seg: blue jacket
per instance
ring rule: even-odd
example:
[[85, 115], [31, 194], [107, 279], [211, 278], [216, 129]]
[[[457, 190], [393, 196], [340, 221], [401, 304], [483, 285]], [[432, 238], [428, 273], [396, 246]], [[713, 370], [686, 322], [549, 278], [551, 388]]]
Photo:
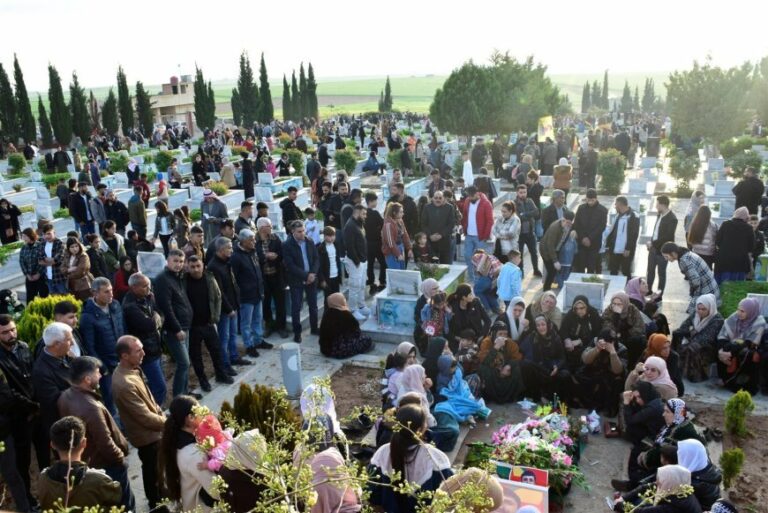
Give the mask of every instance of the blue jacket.
[[286, 280], [289, 286], [302, 286], [306, 280], [309, 273], [313, 273], [318, 276], [320, 265], [317, 249], [312, 241], [306, 240], [306, 246], [307, 256], [309, 264], [309, 272], [305, 271], [301, 248], [298, 242], [290, 235], [283, 245], [283, 257], [287, 272]]
[[230, 259], [230, 264], [232, 272], [239, 287], [241, 303], [256, 303], [262, 300], [263, 296], [263, 280], [261, 270], [259, 264], [259, 258], [256, 250], [249, 252], [244, 251], [237, 244]]
[[80, 330], [89, 355], [93, 355], [99, 358], [105, 366], [111, 370], [115, 368], [119, 361], [115, 348], [118, 338], [125, 334], [123, 311], [119, 302], [115, 300], [109, 304], [109, 313], [104, 313], [100, 307], [96, 305], [93, 299], [89, 298], [84, 305], [80, 321]]
[[568, 237], [562, 245], [559, 251], [558, 255], [558, 259], [559, 263], [563, 266], [572, 266], [576, 252], [577, 253], [578, 248], [578, 244], [574, 238]]

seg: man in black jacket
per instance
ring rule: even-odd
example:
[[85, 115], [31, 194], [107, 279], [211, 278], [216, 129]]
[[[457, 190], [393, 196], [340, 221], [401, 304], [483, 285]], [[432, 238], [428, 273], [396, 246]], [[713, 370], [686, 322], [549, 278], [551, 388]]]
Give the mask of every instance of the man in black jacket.
[[163, 327], [167, 346], [176, 365], [172, 388], [174, 397], [188, 393], [188, 377], [190, 364], [189, 353], [189, 337], [192, 318], [192, 308], [186, 293], [186, 285], [183, 274], [185, 255], [180, 249], [171, 249], [168, 255], [165, 269], [155, 278], [153, 289], [156, 293], [157, 306], [164, 319]]
[[323, 241], [316, 245], [320, 262], [319, 271], [317, 279], [319, 287], [323, 289], [325, 303], [327, 307], [327, 299], [329, 295], [340, 291], [341, 277], [342, 270], [341, 259], [335, 245], [336, 230], [331, 226], [325, 226], [323, 230]]
[[436, 191], [432, 198], [432, 202], [424, 206], [421, 218], [421, 229], [428, 237], [430, 247], [430, 251], [433, 257], [438, 257], [441, 264], [450, 264], [454, 258], [451, 252], [451, 240], [454, 228], [456, 224], [455, 213], [455, 207], [446, 203], [443, 191]]
[[317, 159], [317, 152], [312, 152], [306, 166], [306, 173], [308, 178], [310, 182], [314, 182], [315, 179], [321, 170], [321, 166]]
[[639, 219], [632, 209], [628, 206], [628, 199], [624, 196], [618, 196], [615, 201], [615, 207], [617, 214], [606, 242], [609, 260], [608, 264], [610, 275], [617, 275], [620, 270], [627, 278], [631, 277], [633, 260], [639, 235]]
[[568, 207], [565, 204], [565, 195], [563, 191], [558, 189], [552, 190], [550, 205], [545, 208], [541, 211], [541, 215], [543, 230], [546, 232], [555, 221], [562, 219], [565, 212], [569, 211]]
[[300, 314], [305, 294], [308, 304], [311, 334], [319, 334], [318, 323], [317, 294], [317, 278], [319, 271], [319, 260], [316, 247], [311, 241], [307, 240], [304, 224], [300, 221], [294, 221], [290, 227], [291, 235], [283, 245], [283, 256], [287, 273], [287, 281], [291, 296], [291, 306], [292, 324], [294, 335], [294, 341], [298, 343], [302, 341], [301, 333], [302, 331]]
[[326, 226], [331, 226], [338, 230], [341, 228], [341, 219], [340, 214], [342, 206], [342, 200], [340, 196], [332, 191], [332, 184], [329, 180], [322, 184], [322, 196], [320, 200], [319, 207], [323, 214]]
[[582, 273], [586, 272], [592, 274], [601, 272], [600, 251], [602, 243], [602, 235], [607, 223], [607, 208], [599, 203], [595, 189], [588, 189], [586, 193], [586, 202], [577, 208], [573, 228], [577, 234], [578, 250], [575, 257], [572, 272]]
[[248, 229], [244, 229], [238, 235], [239, 241], [230, 259], [231, 269], [237, 283], [244, 285], [240, 289], [240, 302], [239, 313], [241, 332], [247, 355], [255, 358], [259, 356], [257, 348], [261, 346], [263, 339], [263, 327], [262, 302], [264, 297], [263, 278], [256, 250], [256, 234]]
[[678, 221], [675, 215], [670, 208], [670, 198], [666, 195], [660, 195], [656, 201], [656, 206], [658, 213], [651, 240], [646, 244], [649, 252], [647, 268], [647, 281], [649, 291], [652, 291], [657, 267], [659, 275], [659, 294], [663, 295], [666, 283], [666, 275], [667, 261], [661, 253], [661, 247], [667, 242], [674, 242], [675, 238], [675, 233]]
[[164, 322], [156, 303], [154, 295], [151, 291], [151, 283], [149, 278], [138, 272], [131, 275], [128, 280], [129, 290], [124, 297], [122, 302], [125, 333], [137, 337], [142, 343], [145, 354], [141, 366], [147, 380], [149, 389], [158, 405], [163, 405], [166, 399], [167, 387], [162, 367], [162, 349], [161, 332]]
[[[378, 200], [377, 194], [371, 191], [365, 194], [365, 198], [367, 209], [367, 216], [365, 222], [365, 232], [368, 250], [367, 261], [367, 284], [370, 288], [371, 295], [375, 295], [380, 290], [386, 289], [386, 262], [382, 250], [382, 230], [384, 221], [381, 215], [376, 208]], [[375, 281], [374, 265], [377, 260], [379, 264], [379, 284], [377, 288]]]
[[253, 219], [253, 202], [246, 200], [241, 203], [240, 212], [234, 224], [234, 234], [238, 234], [242, 229], [249, 229], [255, 232], [256, 228]]
[[[273, 331], [277, 331], [282, 338], [288, 337], [289, 333], [286, 328], [285, 288], [284, 271], [282, 251], [282, 243], [279, 237], [272, 232], [272, 221], [268, 218], [260, 218], [257, 222], [256, 250], [264, 281], [263, 319], [264, 325], [264, 338], [268, 338]], [[273, 318], [272, 303], [274, 299], [275, 305], [275, 314]], [[264, 348], [268, 348], [271, 344], [263, 342]]]
[[756, 170], [751, 167], [747, 167], [744, 172], [744, 178], [737, 184], [733, 187], [732, 191], [736, 198], [736, 203], [735, 208], [737, 209], [742, 206], [746, 206], [750, 214], [759, 214], [758, 209], [761, 198], [765, 192], [765, 188], [763, 183], [756, 175]]
[[367, 208], [359, 204], [354, 207], [352, 215], [344, 227], [344, 236], [346, 255], [344, 263], [349, 277], [348, 281], [349, 291], [349, 308], [359, 321], [365, 320], [371, 312], [365, 303], [365, 274], [367, 265], [368, 249], [364, 227], [367, 216]]
[[61, 173], [67, 172], [68, 168], [68, 165], [72, 164], [72, 161], [68, 153], [64, 150], [63, 146], [59, 145], [57, 151], [53, 155], [52, 159], [58, 172]]
[[282, 212], [282, 219], [286, 230], [293, 220], [303, 220], [304, 216], [300, 209], [296, 206], [295, 201], [299, 190], [293, 186], [287, 188], [287, 197], [281, 201], [279, 205]]
[[68, 200], [69, 211], [75, 222], [77, 228], [81, 233], [82, 237], [90, 233], [95, 233], [94, 217], [91, 210], [91, 196], [88, 190], [88, 184], [84, 182], [78, 182], [78, 192], [71, 194]]
[[594, 147], [594, 143], [590, 142], [586, 151], [580, 158], [579, 163], [579, 186], [584, 187], [595, 188], [595, 180], [597, 168], [598, 154]]

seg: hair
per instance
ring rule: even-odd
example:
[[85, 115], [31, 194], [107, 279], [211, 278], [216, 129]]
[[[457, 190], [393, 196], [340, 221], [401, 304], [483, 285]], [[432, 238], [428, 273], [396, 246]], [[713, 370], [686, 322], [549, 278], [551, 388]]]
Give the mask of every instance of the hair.
[[514, 202], [512, 201], [506, 201], [502, 203], [501, 208], [505, 209], [512, 212], [514, 215], [516, 212], [516, 207]]
[[187, 205], [184, 205], [180, 208], [174, 209], [173, 214], [174, 216], [182, 219], [189, 223], [190, 221], [188, 210], [184, 210], [186, 206]]
[[87, 241], [89, 245], [92, 245], [95, 241], [99, 240], [99, 235], [94, 233], [90, 233], [85, 236], [85, 240]]
[[390, 218], [394, 218], [398, 213], [402, 211], [403, 207], [399, 202], [391, 202], [387, 207], [385, 213], [385, 217]]
[[72, 246], [77, 246], [79, 249], [79, 254], [83, 254], [84, 250], [82, 245], [79, 240], [79, 239], [72, 237], [68, 237], [66, 241], [65, 246], [67, 253], [69, 253], [69, 248]]
[[200, 226], [196, 225], [191, 227], [190, 232], [192, 234], [204, 234], [204, 231]]
[[26, 236], [30, 239], [30, 241], [34, 243], [38, 240], [38, 235], [36, 231], [34, 229], [30, 228], [24, 228], [26, 229], [22, 230], [22, 234]]
[[661, 254], [667, 254], [676, 253], [679, 257], [683, 253], [682, 249], [685, 249], [677, 245], [673, 242], [667, 242], [662, 245], [661, 250]]
[[427, 236], [428, 235], [424, 232], [419, 232], [414, 235], [414, 241], [418, 241], [419, 239], [423, 237], [426, 238]]
[[324, 236], [335, 236], [336, 232], [335, 228], [331, 226], [325, 226], [322, 232]]
[[557, 198], [564, 198], [565, 196], [564, 192], [560, 189], [554, 189], [551, 194], [551, 197], [553, 200]]
[[624, 196], [617, 196], [615, 200], [615, 202], [624, 206], [628, 206], [628, 199]]
[[516, 189], [517, 191], [524, 190], [527, 192], [527, 186], [524, 184], [519, 184]]
[[386, 360], [385, 365], [385, 369], [391, 369], [393, 368], [398, 369], [402, 369], [405, 365], [407, 363], [408, 355], [404, 355], [396, 351], [395, 352], [388, 354]]
[[71, 333], [72, 329], [69, 325], [59, 322], [51, 322], [44, 330], [42, 336], [45, 347], [50, 347], [56, 343], [63, 340], [67, 333]]
[[234, 221], [231, 219], [224, 219], [220, 224], [220, 231], [224, 231], [225, 228], [230, 228], [234, 229]]
[[154, 205], [158, 216], [164, 216], [169, 214], [169, 211], [168, 206], [165, 202], [161, 201], [157, 201]]
[[394, 188], [401, 191], [404, 191], [404, 184], [400, 182], [397, 182], [393, 184]]
[[357, 188], [355, 188], [350, 191], [349, 200], [352, 201], [359, 199], [361, 199], [362, 201], [363, 195], [362, 190]]
[[669, 196], [665, 195], [661, 195], [656, 198], [658, 203], [664, 205], [668, 207], [670, 204], [670, 200]]
[[68, 300], [63, 300], [58, 302], [54, 305], [53, 312], [54, 316], [59, 315], [66, 315], [72, 313], [77, 313], [77, 306], [72, 302]]
[[378, 200], [378, 196], [375, 192], [371, 191], [365, 193], [364, 198], [366, 202], [366, 203], [370, 203], [374, 201]]
[[98, 277], [93, 280], [91, 287], [91, 291], [95, 293], [95, 292], [99, 292], [102, 288], [107, 286], [111, 286], [111, 283], [109, 279], [105, 277]]
[[464, 191], [465, 192], [467, 196], [471, 196], [478, 192], [478, 188], [473, 185], [472, 185], [465, 188]]
[[[130, 257], [126, 256], [123, 256], [118, 259], [119, 264], [119, 269], [124, 270], [124, 264], [127, 262], [131, 262], [133, 265], [133, 261]], [[136, 271], [132, 266], [132, 273]]]
[[189, 264], [193, 263], [202, 262], [202, 261], [199, 257], [195, 255], [190, 255], [186, 260], [187, 263]]
[[66, 416], [61, 418], [52, 424], [49, 431], [49, 436], [51, 444], [55, 450], [64, 453], [75, 449], [80, 446], [86, 434], [86, 430], [84, 422], [80, 418], [73, 416]]
[[116, 341], [115, 349], [118, 359], [124, 354], [128, 354], [131, 349], [131, 342], [138, 341], [140, 340], [132, 335], [123, 335]]
[[247, 228], [243, 228], [238, 234], [238, 239], [242, 241], [243, 240], [253, 238], [255, 237], [255, 234], [251, 229]]
[[465, 283], [463, 283], [458, 285], [456, 289], [448, 298], [449, 304], [454, 305], [458, 305], [460, 301], [471, 294], [472, 290], [471, 286]]
[[289, 228], [292, 233], [295, 230], [300, 227], [304, 227], [304, 222], [300, 220], [294, 220], [289, 223]]
[[169, 407], [169, 414], [165, 421], [162, 438], [160, 444], [158, 459], [159, 475], [160, 484], [164, 484], [170, 499], [179, 500], [181, 496], [180, 479], [180, 472], [177, 462], [177, 444], [179, 435], [185, 424], [187, 416], [192, 413], [192, 409], [199, 403], [192, 397], [185, 394], [174, 397]]
[[149, 278], [141, 273], [140, 272], [136, 272], [132, 274], [131, 274], [127, 282], [129, 287], [132, 287], [138, 284], [141, 280], [145, 279], [149, 280]]
[[[402, 428], [395, 431], [392, 435], [390, 443], [390, 457], [392, 470], [399, 473], [401, 481], [405, 479], [407, 464], [414, 459], [422, 444], [417, 434], [425, 426], [427, 417], [425, 410], [419, 405], [409, 404], [398, 408], [395, 416], [396, 421]], [[396, 502], [405, 504], [407, 497], [401, 494], [396, 494]]]
[[90, 356], [81, 356], [73, 359], [70, 363], [70, 381], [73, 385], [77, 385], [81, 383], [86, 375], [93, 373], [96, 370], [102, 367], [102, 362], [97, 358]]
[[289, 193], [294, 192], [298, 192], [298, 189], [294, 186], [290, 186], [287, 188], [287, 192]]
[[44, 224], [40, 229], [41, 233], [43, 233], [44, 234], [55, 230], [53, 224], [47, 223], [48, 224]]
[[10, 323], [14, 321], [13, 317], [7, 314], [0, 314], [0, 326], [6, 326], [10, 324]]
[[74, 230], [71, 230], [66, 233], [66, 237], [69, 238], [74, 238], [79, 240], [80, 235], [78, 231]]
[[243, 210], [254, 205], [253, 202], [249, 201], [246, 200], [246, 201], [241, 202], [240, 209]]
[[539, 175], [536, 171], [532, 169], [527, 174], [527, 178], [533, 180], [534, 182], [539, 179]]
[[134, 193], [139, 194], [139, 195], [142, 194], [143, 190], [142, 186], [134, 186], [133, 189]]
[[214, 251], [217, 253], [222, 249], [227, 246], [231, 246], [232, 245], [232, 241], [224, 237], [219, 237], [214, 240]]
[[518, 250], [513, 249], [508, 252], [508, 259], [510, 259], [521, 256], [521, 254], [519, 250]]
[[687, 241], [690, 245], [701, 243], [711, 222], [712, 213], [708, 205], [701, 205], [691, 221], [688, 232]]
[[364, 205], [360, 204], [358, 204], [353, 207], [353, 211], [355, 212], [362, 211], [367, 211], [367, 209]]

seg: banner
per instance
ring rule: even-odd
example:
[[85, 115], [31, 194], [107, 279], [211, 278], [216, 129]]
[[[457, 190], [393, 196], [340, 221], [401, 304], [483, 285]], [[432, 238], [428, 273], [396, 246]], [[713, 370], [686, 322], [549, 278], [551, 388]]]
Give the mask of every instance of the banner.
[[538, 126], [537, 141], [540, 143], [544, 142], [549, 137], [553, 142], [555, 139], [555, 134], [554, 129], [553, 120], [552, 116], [544, 116], [539, 119]]

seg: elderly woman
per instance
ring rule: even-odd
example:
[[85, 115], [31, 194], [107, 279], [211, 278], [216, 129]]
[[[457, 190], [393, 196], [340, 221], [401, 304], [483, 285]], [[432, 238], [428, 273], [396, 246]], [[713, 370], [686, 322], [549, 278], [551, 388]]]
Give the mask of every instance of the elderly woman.
[[567, 364], [570, 371], [575, 373], [582, 366], [582, 352], [592, 344], [601, 330], [601, 319], [599, 311], [590, 305], [586, 296], [579, 295], [574, 298], [571, 309], [567, 312], [563, 318], [559, 333], [565, 347]]
[[[502, 404], [508, 402], [516, 400], [520, 395], [523, 389], [523, 382], [520, 364], [523, 356], [520, 352], [518, 342], [510, 337], [509, 330], [502, 321], [497, 321], [491, 330], [490, 336], [485, 338], [482, 342], [478, 356], [480, 363], [479, 373], [484, 386], [483, 395], [485, 399]], [[519, 333], [517, 340], [520, 340]]]
[[611, 299], [610, 305], [604, 310], [602, 318], [604, 328], [613, 330], [619, 340], [628, 349], [628, 366], [634, 367], [646, 345], [645, 324], [641, 311], [631, 303], [628, 295], [624, 292], [616, 292]]
[[319, 342], [321, 353], [327, 357], [336, 358], [347, 358], [358, 354], [367, 352], [374, 348], [374, 344], [370, 337], [363, 335], [360, 329], [359, 322], [349, 310], [344, 295], [340, 293], [333, 293], [327, 299], [328, 307], [324, 311], [320, 326]]
[[538, 399], [544, 396], [551, 398], [556, 395], [567, 401], [572, 396], [573, 382], [572, 376], [565, 364], [565, 349], [555, 326], [543, 315], [538, 315], [534, 321], [534, 329], [519, 346], [524, 357], [522, 365], [523, 378], [527, 391], [532, 398]]
[[751, 270], [750, 254], [755, 244], [755, 234], [749, 223], [749, 210], [745, 207], [740, 207], [734, 211], [732, 218], [723, 222], [718, 231], [716, 237], [717, 255], [715, 259], [715, 277], [718, 284], [724, 281], [744, 281]]
[[692, 438], [678, 441], [677, 448], [678, 464], [691, 471], [691, 484], [694, 489], [694, 494], [703, 508], [708, 511], [720, 496], [720, 483], [723, 477], [720, 471], [710, 460], [706, 448], [699, 439]]
[[625, 291], [629, 297], [630, 303], [641, 311], [644, 310], [646, 302], [646, 297], [649, 291], [647, 280], [643, 277], [635, 277], [628, 281], [625, 287]]
[[737, 310], [727, 318], [717, 338], [718, 352], [718, 374], [725, 387], [734, 392], [744, 388], [754, 395], [759, 390], [759, 363], [755, 362], [756, 351], [762, 340], [766, 325], [766, 321], [760, 313], [760, 304], [755, 298], [746, 298], [740, 302]]
[[700, 382], [705, 380], [709, 377], [710, 367], [717, 359], [717, 352], [716, 341], [724, 323], [724, 319], [717, 309], [716, 297], [712, 294], [705, 294], [696, 298], [696, 311], [692, 314], [673, 332], [672, 345], [680, 354], [680, 364], [683, 376], [691, 382]]
[[[656, 480], [656, 491], [650, 503], [633, 509], [635, 513], [702, 513], [702, 509], [694, 493], [690, 492], [691, 478], [691, 472], [679, 465], [666, 465], [658, 469]], [[624, 511], [623, 503], [620, 499], [614, 507], [616, 511]]]
[[626, 372], [626, 348], [616, 340], [611, 330], [602, 330], [597, 337], [585, 343], [581, 358], [583, 364], [574, 376], [577, 383], [577, 396], [581, 404], [587, 409], [606, 412], [608, 417], [615, 417], [619, 408], [618, 399], [623, 386], [624, 376]]
[[440, 291], [438, 281], [432, 278], [429, 278], [422, 281], [421, 286], [421, 294], [417, 300], [414, 312], [414, 341], [419, 350], [422, 354], [426, 350], [428, 337], [422, 328], [422, 319], [421, 314], [424, 307], [431, 298]]
[[218, 473], [227, 485], [223, 498], [229, 506], [233, 513], [245, 513], [252, 510], [259, 501], [264, 490], [265, 486], [261, 480], [264, 476], [255, 476], [262, 456], [267, 451], [266, 442], [263, 436], [258, 430], [254, 429], [240, 434], [233, 440], [227, 460]]
[[526, 309], [526, 318], [532, 327], [534, 319], [541, 314], [557, 328], [555, 329], [559, 329], [562, 322], [562, 312], [557, 306], [557, 297], [553, 291], [545, 291], [535, 299]]
[[650, 356], [643, 362], [638, 362], [635, 367], [629, 374], [625, 382], [625, 390], [630, 390], [638, 381], [646, 381], [653, 385], [664, 400], [678, 397], [678, 392], [677, 387], [671, 378], [669, 374], [665, 360], [656, 356]]
[[665, 335], [658, 333], [654, 333], [648, 339], [648, 344], [641, 358], [645, 361], [648, 357], [655, 356], [663, 359], [666, 363], [670, 377], [676, 386], [678, 392], [678, 396], [684, 396], [684, 386], [682, 378], [682, 373], [679, 354], [673, 350], [671, 341]]
[[495, 221], [492, 230], [492, 234], [496, 239], [494, 254], [502, 263], [507, 263], [509, 251], [518, 250], [518, 240], [521, 229], [521, 222], [519, 218], [516, 214], [516, 207], [514, 201], [507, 201], [502, 204], [501, 209], [501, 214]]

